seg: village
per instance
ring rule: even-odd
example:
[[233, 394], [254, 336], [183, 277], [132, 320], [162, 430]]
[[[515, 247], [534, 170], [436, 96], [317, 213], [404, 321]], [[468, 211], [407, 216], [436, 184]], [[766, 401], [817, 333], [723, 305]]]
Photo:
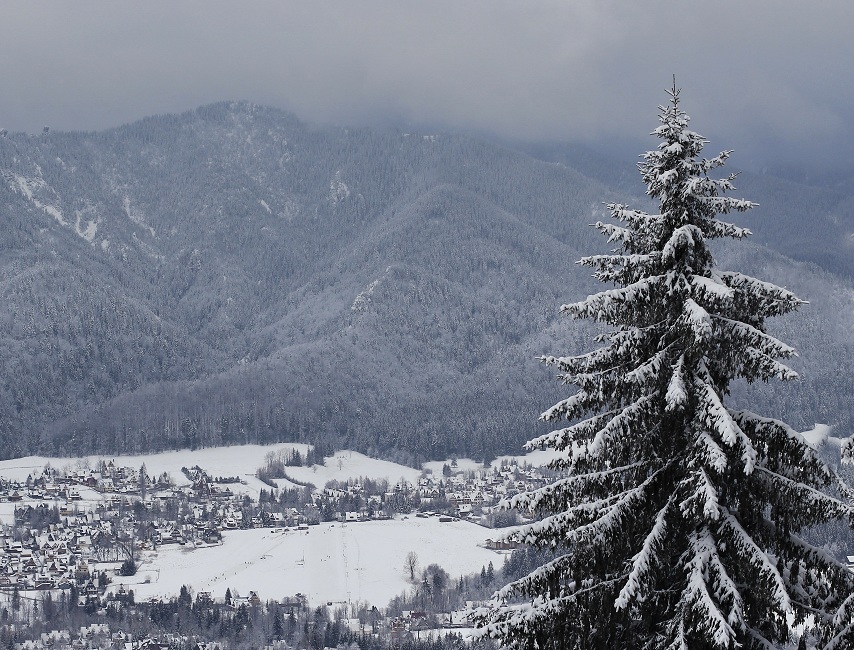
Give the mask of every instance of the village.
[[[0, 501], [12, 509], [13, 521], [5, 521], [0, 534], [0, 590], [6, 594], [7, 606], [1, 610], [4, 622], [19, 619], [28, 602], [41, 603], [43, 619], [45, 597], [96, 616], [136, 607], [152, 608], [170, 599], [153, 599], [135, 604], [133, 591], [122, 583], [122, 577], [132, 576], [140, 566], [141, 556], [175, 545], [188, 550], [221, 545], [224, 532], [263, 528], [277, 532], [306, 531], [323, 522], [355, 523], [364, 521], [435, 517], [440, 522], [467, 520], [473, 525], [499, 527], [521, 523], [526, 515], [495, 508], [500, 501], [518, 492], [543, 485], [555, 478], [545, 469], [512, 463], [462, 471], [453, 460], [442, 467], [441, 476], [427, 470], [415, 482], [349, 478], [345, 481], [330, 481], [321, 489], [284, 479], [266, 479], [269, 490], [261, 488], [256, 498], [245, 492], [245, 480], [235, 477], [212, 476], [201, 467], [182, 468], [179, 480], [166, 473], [150, 477], [144, 465], [138, 469], [103, 459], [87, 469], [58, 470], [48, 466], [17, 481], [0, 477]], [[465, 615], [451, 611], [420, 613], [415, 609], [389, 612], [375, 607], [370, 634], [402, 634], [435, 627], [453, 628], [465, 624]], [[259, 589], [218, 599], [203, 591], [195, 595], [232, 618], [241, 606], [255, 608], [262, 605]], [[70, 636], [27, 639], [27, 647], [93, 647], [91, 629], [74, 645]], [[304, 595], [296, 594], [263, 605], [304, 617], [311, 608]], [[518, 546], [497, 533], [484, 541], [484, 548], [506, 552]], [[344, 629], [365, 634], [364, 615], [360, 624], [343, 616]], [[14, 600], [23, 598], [24, 606], [17, 614], [10, 612]], [[115, 647], [116, 627], [112, 628], [110, 645], [97, 647]]]

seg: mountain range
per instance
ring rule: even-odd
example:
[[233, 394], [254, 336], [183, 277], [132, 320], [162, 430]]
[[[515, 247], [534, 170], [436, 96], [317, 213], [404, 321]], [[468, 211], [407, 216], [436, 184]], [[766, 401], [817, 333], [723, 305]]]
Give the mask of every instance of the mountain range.
[[[0, 358], [5, 375], [0, 385], [0, 455], [112, 453], [257, 442], [292, 441], [347, 447], [409, 463], [457, 455], [481, 458], [518, 451], [524, 441], [544, 431], [536, 416], [568, 391], [537, 359], [538, 355], [580, 352], [594, 346], [595, 327], [561, 318], [559, 307], [599, 288], [575, 260], [608, 247], [590, 224], [607, 217], [606, 202], [619, 201], [651, 209], [631, 161], [616, 161], [577, 146], [514, 146], [458, 134], [305, 125], [289, 113], [246, 103], [218, 103], [179, 115], [157, 116], [104, 132], [53, 132], [0, 136]], [[804, 183], [744, 172], [737, 178], [738, 194], [761, 205], [736, 219], [756, 233], [750, 240], [716, 247], [719, 265], [789, 287], [810, 303], [798, 313], [769, 324], [772, 333], [800, 349], [795, 384], [735, 385], [730, 401], [807, 428], [817, 421], [838, 425], [837, 435], [848, 435], [854, 385], [851, 379], [854, 258], [854, 182]]]

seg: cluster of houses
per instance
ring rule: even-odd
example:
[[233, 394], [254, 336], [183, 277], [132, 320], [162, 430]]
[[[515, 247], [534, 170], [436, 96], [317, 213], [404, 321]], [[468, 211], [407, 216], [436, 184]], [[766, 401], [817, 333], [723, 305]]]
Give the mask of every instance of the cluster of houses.
[[82, 500], [81, 488], [96, 489], [100, 492], [114, 494], [117, 498], [123, 495], [137, 495], [148, 487], [168, 487], [168, 476], [164, 473], [157, 481], [146, 475], [141, 478], [140, 471], [133, 468], [117, 466], [113, 461], [101, 461], [96, 469], [83, 469], [77, 468], [64, 471], [57, 470], [48, 465], [42, 470], [30, 474], [25, 481], [11, 481], [0, 477], [0, 500], [21, 501], [25, 497], [32, 500], [56, 500], [77, 501]]
[[[273, 498], [261, 503], [233, 494], [226, 481], [215, 480], [199, 467], [184, 470], [190, 484], [176, 489], [164, 473], [158, 480], [148, 476], [144, 470], [118, 466], [111, 461], [103, 461], [94, 469], [61, 472], [48, 467], [17, 483], [0, 479], [0, 498], [15, 502], [15, 524], [0, 532], [0, 589], [70, 589], [73, 585], [90, 595], [104, 589], [88, 571], [91, 561], [120, 561], [134, 557], [138, 551], [168, 544], [189, 544], [197, 546], [221, 543], [222, 530], [259, 527], [289, 527], [304, 529], [323, 518], [350, 521], [390, 518], [396, 512], [410, 512], [414, 509], [447, 518], [466, 518], [480, 522], [498, 502], [520, 491], [534, 489], [554, 479], [541, 469], [510, 464], [468, 472], [456, 471], [447, 466], [441, 477], [426, 473], [415, 485], [402, 481], [392, 486], [378, 484], [384, 491], [371, 494], [372, 485], [356, 480], [329, 486], [311, 495], [311, 501], [296, 507], [284, 507]], [[501, 542], [492, 543], [498, 551], [504, 549]]]
[[419, 479], [418, 491], [422, 503], [429, 503], [434, 500], [446, 499], [452, 513], [462, 518], [475, 518], [484, 513], [490, 512], [499, 502], [516, 494], [541, 487], [554, 480], [553, 473], [538, 467], [521, 466], [515, 462], [509, 462], [496, 467], [467, 472], [455, 471], [450, 467], [441, 478], [428, 475]]
[[[447, 465], [442, 477], [426, 473], [414, 484], [402, 480], [393, 486], [354, 479], [342, 483], [336, 482], [315, 493], [312, 498], [325, 519], [336, 518], [342, 521], [365, 521], [375, 519], [388, 519], [396, 514], [417, 511], [422, 515], [437, 515], [443, 518], [466, 519], [476, 523], [489, 524], [489, 516], [501, 501], [520, 492], [538, 488], [554, 480], [553, 472], [537, 467], [521, 466], [515, 463], [508, 463], [495, 468], [486, 468], [474, 471], [458, 471]], [[528, 513], [520, 513], [524, 518]]]
[[64, 529], [56, 525], [52, 525], [47, 531], [31, 537], [28, 543], [17, 541], [14, 536], [4, 535], [2, 547], [0, 547], [0, 589], [38, 590], [57, 589], [69, 589], [79, 584], [85, 589], [94, 582], [88, 564], [82, 556], [75, 536], [64, 535]]
[[83, 598], [91, 598], [102, 594], [107, 582], [90, 570], [90, 563], [97, 554], [96, 547], [107, 545], [107, 537], [116, 533], [115, 522], [106, 516], [107, 510], [123, 503], [119, 494], [112, 495], [87, 512], [83, 495], [99, 486], [95, 472], [58, 472], [47, 466], [44, 471], [32, 474], [24, 481], [10, 481], [0, 477], [0, 499], [14, 503], [14, 522], [5, 522], [0, 532], [0, 590], [75, 590]]
[[202, 546], [221, 543], [222, 530], [269, 525], [304, 527], [314, 509], [303, 512], [291, 508], [283, 512], [265, 512], [255, 503], [234, 495], [198, 469], [185, 472], [193, 478], [191, 485], [175, 488], [164, 473], [158, 480], [132, 468], [116, 466], [111, 460], [93, 470], [62, 472], [47, 467], [43, 472], [32, 473], [25, 481], [15, 482], [0, 478], [0, 499], [14, 503], [14, 522], [6, 522], [0, 531], [0, 590], [62, 590], [75, 588], [82, 598], [102, 595], [105, 585], [88, 568], [95, 562], [117, 563], [135, 558], [140, 551], [170, 544]]

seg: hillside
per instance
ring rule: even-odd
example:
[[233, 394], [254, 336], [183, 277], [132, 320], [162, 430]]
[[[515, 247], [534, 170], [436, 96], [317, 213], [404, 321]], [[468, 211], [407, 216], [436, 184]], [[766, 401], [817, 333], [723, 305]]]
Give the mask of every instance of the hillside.
[[[223, 103], [97, 133], [12, 134], [0, 140], [0, 216], [0, 354], [5, 372], [0, 392], [0, 449], [5, 457], [31, 453], [143, 452], [170, 448], [281, 441], [325, 441], [410, 462], [459, 454], [478, 458], [514, 451], [540, 429], [535, 417], [561, 395], [561, 387], [534, 357], [588, 348], [592, 331], [558, 318], [558, 306], [591, 292], [595, 286], [574, 261], [604, 246], [589, 224], [602, 216], [604, 200], [640, 201], [626, 193], [625, 176], [608, 170], [608, 161], [566, 153], [557, 163], [461, 135], [308, 127], [285, 113], [248, 104]], [[764, 203], [744, 220], [758, 233], [753, 242], [718, 251], [721, 264], [791, 287], [811, 303], [800, 315], [771, 324], [776, 333], [802, 350], [799, 385], [737, 388], [736, 400], [749, 399], [752, 408], [787, 418], [800, 428], [819, 421], [847, 423], [852, 398], [850, 314], [854, 305], [847, 248], [847, 195], [839, 189], [795, 188], [775, 179], [744, 175], [743, 195]], [[815, 224], [832, 223], [822, 255], [822, 227], [793, 226], [815, 204]], [[798, 232], [809, 232], [809, 245], [798, 246]]]

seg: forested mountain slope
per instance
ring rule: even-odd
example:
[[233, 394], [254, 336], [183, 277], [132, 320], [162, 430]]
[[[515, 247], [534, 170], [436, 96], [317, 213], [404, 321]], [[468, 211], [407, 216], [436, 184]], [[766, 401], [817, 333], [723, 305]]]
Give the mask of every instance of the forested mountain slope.
[[[0, 139], [0, 292], [0, 352], [5, 375], [0, 390], [0, 450], [4, 457], [28, 452], [139, 451], [180, 446], [280, 440], [326, 440], [407, 460], [456, 454], [480, 457], [513, 450], [539, 430], [535, 417], [561, 394], [561, 386], [534, 359], [539, 354], [587, 349], [592, 331], [558, 317], [558, 307], [596, 288], [575, 260], [603, 247], [589, 223], [603, 217], [603, 201], [627, 199], [624, 176], [607, 173], [607, 162], [566, 155], [559, 165], [467, 136], [407, 134], [389, 130], [310, 128], [285, 113], [248, 104], [219, 104], [178, 116], [157, 117], [101, 133], [13, 134]], [[801, 350], [802, 383], [754, 388], [736, 398], [798, 424], [844, 421], [851, 408], [851, 292], [844, 193], [818, 188], [802, 191], [783, 184], [793, 197], [754, 211], [756, 241], [719, 251], [722, 264], [790, 287], [812, 303], [798, 315], [770, 326]], [[799, 246], [793, 228], [815, 200], [823, 207], [812, 218], [833, 222], [840, 233], [826, 244], [833, 255], [806, 254], [816, 246], [818, 228], [808, 227], [810, 246]], [[738, 193], [763, 204], [780, 191], [776, 179], [748, 177]]]

